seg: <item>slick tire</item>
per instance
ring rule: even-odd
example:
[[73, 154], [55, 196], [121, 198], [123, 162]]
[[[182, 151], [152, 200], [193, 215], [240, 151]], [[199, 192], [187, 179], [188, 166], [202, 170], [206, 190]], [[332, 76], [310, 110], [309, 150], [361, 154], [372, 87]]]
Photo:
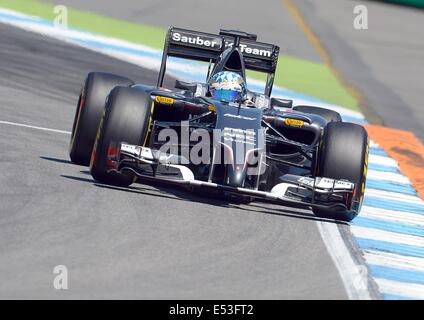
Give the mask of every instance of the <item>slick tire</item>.
[[300, 105], [298, 106], [294, 106], [293, 109], [294, 110], [306, 113], [318, 115], [327, 120], [327, 123], [332, 122], [342, 122], [342, 119], [339, 113], [335, 111], [319, 107], [310, 106], [304, 105]]
[[111, 92], [108, 99], [105, 110], [100, 123], [96, 137], [90, 162], [90, 170], [91, 174], [96, 181], [107, 184], [124, 187], [128, 186], [135, 181], [135, 175], [128, 171], [121, 173], [117, 171], [111, 171], [108, 156], [117, 151], [110, 148], [117, 148], [121, 142], [136, 145], [145, 145], [149, 132], [152, 119], [151, 115], [153, 102], [151, 101], [150, 94], [128, 87], [115, 87]]
[[344, 221], [350, 221], [355, 218], [360, 211], [364, 194], [365, 188], [368, 159], [368, 137], [367, 133], [363, 127], [354, 123], [330, 122], [325, 128], [318, 155], [318, 164], [316, 172], [316, 176], [330, 178], [339, 180], [344, 179], [357, 184], [353, 196], [353, 204], [350, 210], [337, 210], [315, 209], [313, 211], [316, 216]]
[[117, 86], [128, 86], [134, 84], [132, 80], [119, 76], [107, 73], [93, 72], [88, 74], [80, 94], [76, 110], [73, 124], [69, 151], [71, 161], [76, 164], [87, 166], [89, 165], [91, 155], [97, 130], [105, 105], [105, 101], [111, 90]]

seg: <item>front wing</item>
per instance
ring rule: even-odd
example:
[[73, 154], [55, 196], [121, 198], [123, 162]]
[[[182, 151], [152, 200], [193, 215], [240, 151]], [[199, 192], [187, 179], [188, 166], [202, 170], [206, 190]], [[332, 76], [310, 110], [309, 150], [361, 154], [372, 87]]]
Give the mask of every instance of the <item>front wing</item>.
[[187, 161], [179, 156], [162, 153], [160, 151], [140, 146], [120, 143], [117, 154], [108, 161], [114, 163], [114, 167], [109, 169], [121, 172], [130, 171], [140, 178], [199, 188], [208, 188], [231, 194], [269, 200], [284, 205], [300, 208], [314, 208], [336, 210], [349, 210], [352, 204], [351, 202], [355, 191], [355, 184], [351, 182], [343, 180], [338, 180], [322, 177], [313, 178], [309, 177], [286, 174], [281, 177], [282, 182], [277, 184], [269, 191], [263, 191], [255, 189], [238, 187], [200, 180], [195, 179], [193, 172], [186, 166], [180, 164], [182, 160]]

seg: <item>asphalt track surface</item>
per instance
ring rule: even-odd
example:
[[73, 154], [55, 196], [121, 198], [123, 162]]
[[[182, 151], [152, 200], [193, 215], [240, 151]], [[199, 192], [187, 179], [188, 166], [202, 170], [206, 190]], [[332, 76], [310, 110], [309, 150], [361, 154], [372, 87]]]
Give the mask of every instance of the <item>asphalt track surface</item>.
[[[262, 203], [247, 205], [229, 204], [224, 201], [191, 194], [183, 190], [165, 186], [137, 184], [130, 188], [119, 189], [97, 184], [88, 173], [87, 168], [71, 164], [68, 155], [69, 134], [21, 127], [0, 123], [0, 201], [0, 298], [41, 298], [64, 299], [73, 298], [220, 299], [343, 299], [347, 297], [339, 275], [320, 236], [315, 219], [310, 212]], [[0, 111], [0, 120], [56, 129], [70, 131], [80, 86], [87, 72], [94, 70], [113, 72], [128, 76], [139, 82], [154, 83], [156, 74], [93, 52], [0, 24]], [[69, 272], [69, 290], [60, 291], [53, 289], [53, 268], [58, 265], [66, 265]], [[346, 226], [339, 226], [347, 235]]]
[[[293, 0], [306, 22], [318, 37], [331, 58], [336, 68], [341, 71], [349, 83], [358, 89], [364, 97], [366, 108], [365, 113], [372, 122], [413, 132], [424, 142], [424, 101], [423, 97], [424, 87], [424, 38], [421, 33], [424, 28], [424, 10], [383, 3], [379, 1], [327, 0]], [[277, 43], [283, 53], [310, 60], [320, 62], [319, 56], [288, 11], [282, 0], [216, 0], [212, 2], [208, 0], [146, 0], [96, 1], [74, 0], [61, 0], [61, 4], [135, 22], [164, 27], [171, 25], [200, 29], [215, 32], [220, 28], [236, 28], [259, 34], [259, 39]], [[353, 10], [356, 5], [366, 5], [368, 9], [368, 30], [357, 30], [352, 27], [355, 16]], [[43, 0], [49, 2], [58, 3], [54, 0]]]

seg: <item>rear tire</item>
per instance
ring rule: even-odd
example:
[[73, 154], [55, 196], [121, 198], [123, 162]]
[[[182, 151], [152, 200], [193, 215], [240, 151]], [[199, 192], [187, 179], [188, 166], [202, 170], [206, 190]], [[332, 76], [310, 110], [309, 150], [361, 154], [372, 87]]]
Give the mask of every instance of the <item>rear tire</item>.
[[356, 184], [356, 189], [353, 198], [353, 204], [351, 210], [333, 210], [313, 209], [314, 214], [320, 217], [346, 221], [350, 221], [357, 216], [361, 208], [365, 189], [366, 176], [368, 160], [368, 137], [367, 133], [363, 127], [354, 123], [330, 122], [325, 128], [318, 156], [318, 167], [316, 171], [316, 176], [337, 179], [344, 179]]
[[303, 105], [298, 105], [300, 106], [295, 106], [294, 105], [293, 110], [299, 111], [305, 113], [313, 114], [318, 115], [327, 120], [327, 123], [334, 122], [342, 122], [342, 119], [339, 113], [335, 111], [319, 107]]
[[116, 86], [128, 86], [134, 84], [133, 80], [107, 73], [91, 72], [86, 79], [80, 95], [75, 115], [70, 144], [70, 159], [76, 164], [88, 166], [97, 130], [105, 105], [105, 101], [111, 90]]
[[110, 93], [103, 116], [100, 122], [96, 138], [90, 163], [90, 171], [94, 179], [102, 183], [120, 186], [128, 186], [135, 181], [135, 175], [129, 172], [124, 174], [116, 171], [111, 171], [107, 164], [109, 149], [112, 145], [118, 146], [119, 143], [124, 142], [135, 145], [144, 145], [148, 135], [151, 118], [152, 101], [149, 94], [138, 90], [127, 87], [115, 87]]

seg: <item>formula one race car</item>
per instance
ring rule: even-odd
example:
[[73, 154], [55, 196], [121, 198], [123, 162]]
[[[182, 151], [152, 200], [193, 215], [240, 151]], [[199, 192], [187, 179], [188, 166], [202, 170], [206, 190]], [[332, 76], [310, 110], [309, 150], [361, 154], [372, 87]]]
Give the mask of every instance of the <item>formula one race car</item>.
[[[277, 46], [256, 41], [258, 36], [240, 31], [222, 30], [218, 35], [170, 27], [167, 34], [157, 86], [135, 83], [127, 78], [105, 73], [89, 73], [80, 95], [73, 126], [70, 147], [70, 158], [75, 164], [89, 165], [93, 178], [102, 183], [129, 187], [137, 178], [163, 181], [211, 191], [237, 198], [252, 200], [258, 198], [266, 199], [292, 207], [309, 208], [319, 217], [350, 221], [359, 213], [364, 195], [368, 156], [368, 136], [363, 126], [342, 122], [341, 116], [335, 111], [315, 106], [293, 105], [293, 101], [271, 97], [279, 50]], [[174, 91], [162, 87], [169, 56], [208, 62], [209, 66], [205, 83], [176, 81]], [[267, 79], [263, 93], [249, 91], [246, 84], [246, 69], [267, 73]]]

